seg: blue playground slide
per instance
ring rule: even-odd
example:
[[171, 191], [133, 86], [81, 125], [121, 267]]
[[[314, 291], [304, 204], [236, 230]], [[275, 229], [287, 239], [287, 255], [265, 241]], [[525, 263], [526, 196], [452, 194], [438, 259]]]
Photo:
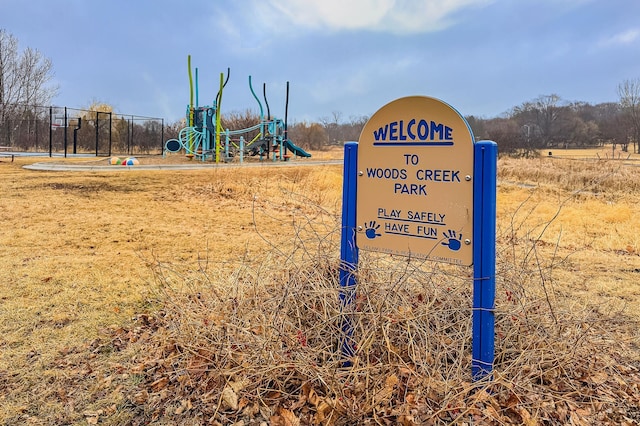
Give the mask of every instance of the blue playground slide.
[[296, 155], [298, 156], [305, 157], [311, 157], [311, 154], [294, 144], [288, 139], [287, 138], [284, 142], [286, 148], [288, 149]]

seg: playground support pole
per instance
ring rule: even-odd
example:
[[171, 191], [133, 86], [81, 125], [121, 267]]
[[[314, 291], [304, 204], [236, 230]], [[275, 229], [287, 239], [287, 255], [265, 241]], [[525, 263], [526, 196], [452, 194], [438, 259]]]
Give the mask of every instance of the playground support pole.
[[[283, 141], [287, 142], [288, 138], [288, 115], [289, 93], [289, 81], [287, 81], [286, 84], [285, 108], [284, 125], [284, 130]], [[285, 145], [284, 154], [285, 156], [287, 153], [287, 149]]]
[[481, 141], [474, 144], [474, 205], [473, 232], [474, 236], [473, 261], [474, 267], [472, 333], [472, 377], [475, 382], [491, 375], [494, 361], [495, 305], [496, 207], [497, 153], [497, 144], [492, 141]]
[[196, 66], [195, 71], [195, 105], [196, 109], [199, 108], [199, 96], [198, 77], [198, 69]]
[[225, 133], [225, 152], [224, 150], [225, 158], [225, 162], [229, 157], [229, 152], [230, 138], [229, 129], [227, 129]]
[[[264, 113], [262, 105], [260, 101], [254, 91], [252, 85], [252, 79], [250, 74], [249, 77], [249, 84], [250, 90], [255, 99], [258, 103], [260, 111], [260, 121], [261, 125], [260, 128], [260, 132], [261, 138], [264, 138], [265, 131], [264, 126]], [[268, 158], [268, 153], [267, 156]]]
[[240, 163], [243, 163], [244, 151], [244, 137], [242, 136], [240, 136], [240, 140], [239, 145], [240, 146], [239, 151], [240, 159]]
[[344, 159], [343, 197], [341, 237], [341, 245], [339, 278], [341, 291], [339, 296], [342, 316], [340, 343], [343, 358], [345, 359], [344, 366], [351, 366], [349, 359], [354, 354], [353, 319], [349, 314], [353, 307], [356, 291], [356, 281], [355, 274], [358, 264], [358, 249], [355, 243], [356, 221], [356, 202], [357, 180], [358, 176], [357, 167], [358, 142], [348, 142], [345, 144]]
[[220, 150], [220, 141], [221, 119], [221, 106], [222, 92], [224, 85], [224, 74], [220, 72], [220, 82], [219, 97], [218, 102], [216, 106], [216, 117], [215, 140], [216, 149], [215, 154], [215, 162], [219, 164]]
[[[194, 100], [193, 81], [191, 63], [191, 55], [188, 55], [188, 72], [190, 92], [190, 97], [188, 115], [188, 120], [187, 127], [191, 127], [194, 126]], [[194, 136], [191, 131], [188, 133], [186, 150], [188, 155], [192, 155], [194, 150], [193, 141]]]
[[263, 83], [263, 96], [265, 103], [265, 104], [267, 111], [267, 120], [269, 121], [271, 120], [269, 104], [268, 103], [266, 93], [266, 83]]
[[250, 90], [254, 98], [257, 102], [259, 106], [260, 112], [260, 119], [262, 123], [264, 120], [264, 113], [262, 105], [259, 99], [255, 93], [252, 86], [252, 78], [250, 74], [248, 78], [249, 80], [249, 84]]
[[189, 114], [189, 122], [187, 126], [187, 127], [192, 126], [193, 126], [194, 122], [193, 117], [193, 109], [194, 103], [193, 96], [194, 98], [193, 85], [192, 71], [191, 64], [191, 55], [188, 55], [188, 71], [190, 91]]

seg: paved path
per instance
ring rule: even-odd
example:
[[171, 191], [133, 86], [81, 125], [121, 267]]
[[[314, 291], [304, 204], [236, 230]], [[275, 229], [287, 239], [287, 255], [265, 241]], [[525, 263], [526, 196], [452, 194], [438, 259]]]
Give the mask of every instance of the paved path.
[[81, 163], [41, 162], [23, 166], [23, 168], [31, 170], [50, 171], [85, 171], [116, 172], [140, 170], [191, 170], [214, 169], [229, 168], [252, 167], [277, 167], [338, 165], [342, 164], [343, 160], [309, 161], [306, 160], [302, 161], [275, 162], [269, 161], [258, 163], [253, 162], [249, 163], [215, 163], [197, 162], [186, 164], [145, 164], [130, 166], [101, 164]]

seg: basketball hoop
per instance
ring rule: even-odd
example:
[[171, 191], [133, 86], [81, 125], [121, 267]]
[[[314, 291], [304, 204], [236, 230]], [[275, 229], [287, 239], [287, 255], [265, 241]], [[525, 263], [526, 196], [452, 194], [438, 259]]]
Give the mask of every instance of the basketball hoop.
[[64, 126], [64, 120], [65, 119], [56, 117], [57, 118], [54, 118], [51, 124], [51, 129], [54, 130], [58, 129], [59, 128], [63, 128]]

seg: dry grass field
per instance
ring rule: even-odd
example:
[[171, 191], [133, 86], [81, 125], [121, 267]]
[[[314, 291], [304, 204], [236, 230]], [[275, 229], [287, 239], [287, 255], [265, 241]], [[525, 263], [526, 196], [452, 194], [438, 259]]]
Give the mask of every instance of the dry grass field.
[[[23, 164], [60, 159], [0, 158], [0, 424], [64, 425], [69, 424], [293, 425], [552, 424], [640, 424], [640, 164], [633, 158], [614, 159], [599, 151], [534, 159], [499, 160], [495, 375], [490, 383], [470, 382], [471, 290], [470, 269], [362, 252], [357, 301], [351, 306], [357, 347], [352, 367], [344, 367], [337, 345], [341, 315], [338, 282], [342, 166], [209, 168], [201, 170], [123, 170], [119, 172], [29, 171]], [[141, 158], [141, 164], [184, 160]], [[342, 153], [334, 151], [319, 156], [336, 159]]]

